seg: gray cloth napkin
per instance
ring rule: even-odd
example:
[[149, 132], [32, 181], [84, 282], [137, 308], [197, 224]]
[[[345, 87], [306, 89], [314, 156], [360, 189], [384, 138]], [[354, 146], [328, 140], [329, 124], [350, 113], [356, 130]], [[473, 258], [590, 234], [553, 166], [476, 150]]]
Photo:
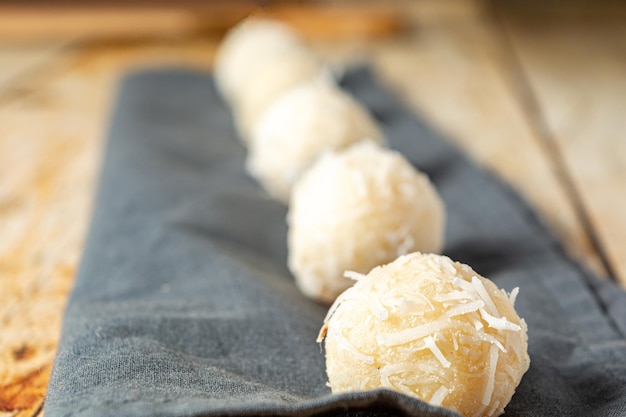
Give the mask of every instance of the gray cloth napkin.
[[[121, 87], [110, 130], [91, 226], [78, 277], [67, 307], [62, 335], [45, 403], [46, 416], [213, 416], [217, 415], [342, 416], [456, 416], [452, 412], [385, 390], [333, 396], [326, 386], [324, 356], [315, 340], [327, 308], [302, 297], [286, 267], [286, 208], [268, 197], [244, 171], [245, 150], [234, 133], [230, 112], [219, 99], [210, 74], [171, 69], [147, 70], [127, 76]], [[508, 291], [519, 285], [518, 312], [528, 322], [531, 366], [506, 410], [506, 416], [626, 416], [626, 294], [611, 283], [600, 281], [567, 258], [558, 244], [519, 196], [490, 175], [480, 170], [381, 87], [366, 69], [348, 72], [342, 85], [366, 105], [381, 123], [391, 145], [429, 175], [440, 191], [448, 209], [445, 255], [467, 263]]]

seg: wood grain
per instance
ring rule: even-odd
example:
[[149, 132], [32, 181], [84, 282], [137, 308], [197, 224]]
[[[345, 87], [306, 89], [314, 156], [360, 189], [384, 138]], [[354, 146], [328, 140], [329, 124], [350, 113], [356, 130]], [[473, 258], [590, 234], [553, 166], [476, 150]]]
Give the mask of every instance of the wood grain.
[[[74, 42], [46, 55], [45, 46], [41, 52], [46, 59], [11, 58], [12, 73], [0, 87], [0, 293], [5, 301], [0, 306], [0, 416], [35, 416], [40, 410], [59, 336], [62, 312], [75, 275], [87, 226], [101, 147], [116, 82], [126, 70], [147, 65], [185, 65], [205, 70], [210, 68], [217, 43], [216, 37], [174, 37], [151, 41], [99, 42]], [[599, 259], [560, 176], [535, 127], [536, 121], [525, 107], [511, 67], [511, 53], [500, 40], [504, 33], [479, 2], [459, 1], [398, 2], [399, 11], [412, 23], [407, 33], [391, 38], [344, 38], [340, 41], [316, 38], [314, 47], [329, 61], [341, 67], [359, 61], [372, 62], [384, 81], [402, 95], [406, 101], [478, 161], [518, 189], [538, 211], [572, 253], [601, 270]], [[594, 48], [598, 43], [614, 41], [608, 28], [603, 36], [590, 34], [581, 47], [568, 46], [566, 38], [580, 32], [572, 28], [565, 36], [544, 26], [537, 35], [527, 21], [511, 21], [506, 25], [538, 101], [568, 163], [567, 174], [576, 177], [593, 217], [614, 266], [626, 261], [619, 237], [626, 235], [617, 216], [626, 210], [624, 195], [624, 143], [615, 132], [624, 131], [618, 112], [625, 65], [620, 43]], [[588, 74], [594, 71], [594, 63], [605, 63], [590, 80]], [[567, 51], [561, 55], [550, 53], [556, 48]], [[585, 86], [572, 93], [568, 86]]]
[[7, 44], [0, 46], [0, 95], [4, 87], [14, 82], [19, 82], [19, 78], [29, 76], [33, 70], [39, 67], [44, 66], [58, 55], [61, 49], [67, 46], [69, 42], [65, 40], [62, 41], [38, 43], [26, 45], [20, 44]]
[[80, 91], [80, 81], [61, 77], [46, 86], [26, 82], [19, 86], [19, 99], [4, 102], [0, 108], [0, 226], [3, 233], [0, 243], [0, 293], [10, 295], [7, 303], [0, 304], [0, 321], [3, 325], [0, 340], [0, 359], [5, 366], [0, 367], [0, 411], [19, 411], [28, 416], [37, 409], [42, 401], [58, 338], [61, 313], [74, 276], [82, 240], [94, 167], [93, 137], [99, 127], [87, 122], [102, 110], [86, 100], [75, 101]]
[[0, 306], [0, 411], [10, 415], [30, 416], [37, 412], [43, 399], [60, 332], [62, 312], [76, 272], [90, 210], [91, 197], [100, 154], [101, 140], [117, 78], [130, 68], [146, 65], [185, 65], [207, 69], [212, 57], [216, 41], [187, 41], [189, 42], [157, 45], [102, 45], [85, 49], [66, 50], [57, 57], [54, 71], [6, 89], [0, 97], [0, 237], [0, 293], [5, 301]]
[[542, 144], [532, 128], [531, 121], [515, 93], [505, 51], [497, 40], [502, 34], [493, 25], [487, 12], [478, 3], [474, 11], [466, 13], [446, 13], [439, 19], [423, 18], [419, 9], [415, 11], [419, 30], [402, 42], [391, 43], [378, 48], [376, 61], [384, 78], [438, 129], [444, 132], [477, 161], [513, 185], [538, 211], [540, 215], [573, 256], [583, 260], [597, 272], [604, 273], [601, 262], [578, 218]]
[[236, 1], [205, 1], [184, 0], [176, 2], [153, 2], [137, 1], [109, 4], [105, 2], [92, 2], [88, 4], [74, 1], [57, 3], [23, 2], [0, 4], [0, 39], [28, 42], [54, 39], [85, 38], [92, 40], [109, 40], [196, 36], [200, 34], [220, 34], [250, 14], [263, 15], [278, 19], [298, 28], [303, 35], [316, 38], [379, 37], [396, 33], [404, 27], [402, 17], [391, 8], [379, 3], [338, 3], [283, 1], [259, 7], [259, 2], [242, 0]]
[[596, 10], [593, 18], [577, 15], [562, 17], [553, 13], [523, 15], [500, 12], [511, 41], [513, 51], [518, 57], [533, 97], [536, 101], [547, 139], [554, 142], [556, 158], [561, 159], [565, 169], [572, 179], [573, 191], [580, 200], [581, 208], [588, 217], [590, 228], [597, 236], [598, 245], [612, 274], [626, 286], [626, 149], [626, 120], [624, 106], [626, 95], [626, 6], [622, 5], [621, 12], [612, 9], [610, 14]]

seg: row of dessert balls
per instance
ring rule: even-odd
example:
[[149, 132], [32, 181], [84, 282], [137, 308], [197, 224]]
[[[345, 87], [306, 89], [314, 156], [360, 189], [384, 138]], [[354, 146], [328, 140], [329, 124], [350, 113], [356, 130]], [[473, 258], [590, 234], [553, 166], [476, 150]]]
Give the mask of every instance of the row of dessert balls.
[[466, 416], [495, 416], [502, 413], [529, 365], [525, 323], [514, 310], [516, 290], [508, 294], [469, 267], [436, 254], [443, 248], [445, 215], [444, 205], [428, 178], [413, 167], [401, 154], [385, 148], [386, 139], [374, 120], [356, 100], [337, 86], [323, 64], [287, 26], [265, 19], [250, 19], [234, 28], [225, 38], [216, 56], [215, 75], [218, 88], [233, 110], [239, 134], [248, 147], [247, 168], [269, 194], [288, 204], [288, 264], [302, 293], [320, 302], [332, 303], [318, 341], [325, 338], [326, 368], [332, 392], [340, 392], [387, 388], [450, 408]]
[[288, 224], [289, 267], [304, 294], [319, 301], [331, 303], [354, 282], [343, 276], [345, 270], [366, 273], [374, 267], [392, 261], [400, 255], [415, 251], [438, 252], [442, 249], [445, 217], [443, 203], [427, 177], [418, 171], [399, 153], [385, 148], [386, 140], [379, 126], [363, 106], [335, 83], [330, 72], [302, 40], [286, 26], [266, 19], [253, 19], [236, 26], [224, 39], [216, 57], [215, 76], [219, 90], [232, 107], [239, 134], [248, 147], [247, 168], [270, 195], [289, 204]]

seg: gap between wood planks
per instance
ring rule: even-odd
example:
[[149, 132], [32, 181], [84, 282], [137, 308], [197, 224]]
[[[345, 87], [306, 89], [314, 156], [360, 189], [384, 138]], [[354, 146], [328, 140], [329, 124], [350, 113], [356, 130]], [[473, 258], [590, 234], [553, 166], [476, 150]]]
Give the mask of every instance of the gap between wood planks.
[[500, 36], [495, 37], [500, 42], [505, 62], [509, 69], [508, 73], [511, 79], [511, 85], [514, 90], [514, 96], [518, 98], [520, 107], [528, 117], [529, 125], [550, 159], [556, 177], [567, 196], [582, 228], [587, 236], [592, 247], [599, 259], [606, 276], [614, 282], [619, 281], [616, 271], [611, 262], [597, 232], [591, 220], [591, 215], [584, 205], [580, 192], [560, 150], [554, 133], [549, 126], [519, 58], [515, 45], [505, 24], [503, 15], [495, 3], [490, 1], [488, 11], [491, 24]]
[[41, 402], [39, 406], [31, 415], [31, 417], [34, 417], [43, 416], [44, 400], [41, 400]]
[[386, 83], [415, 110], [426, 118], [433, 127], [443, 133], [479, 164], [513, 186], [530, 204], [559, 239], [569, 254], [585, 262], [595, 272], [604, 273], [599, 258], [573, 209], [569, 198], [557, 177], [550, 159], [531, 126], [532, 122], [522, 107], [516, 90], [513, 86], [506, 54], [498, 38], [500, 34], [485, 9], [485, 4], [474, 2], [475, 7], [468, 13], [450, 14], [435, 18], [424, 16], [421, 9], [415, 10], [416, 30], [401, 43], [391, 43], [379, 50], [375, 58], [376, 66]]
[[[39, 406], [27, 417], [38, 417], [43, 416], [44, 400], [45, 399], [41, 399]], [[21, 417], [19, 415], [15, 417]]]

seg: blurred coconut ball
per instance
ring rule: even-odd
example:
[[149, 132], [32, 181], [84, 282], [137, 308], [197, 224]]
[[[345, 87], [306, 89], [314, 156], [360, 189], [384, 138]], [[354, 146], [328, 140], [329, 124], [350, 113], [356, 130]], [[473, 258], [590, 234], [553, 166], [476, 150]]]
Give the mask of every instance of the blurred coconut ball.
[[379, 143], [384, 143], [384, 138], [375, 121], [363, 107], [350, 96], [331, 83], [320, 80], [313, 80], [293, 88], [276, 100], [264, 114], [256, 125], [252, 132], [247, 164], [248, 171], [261, 182], [268, 193], [287, 203], [294, 181], [323, 151], [343, 149], [363, 139], [369, 139]]
[[333, 81], [330, 73], [310, 50], [296, 47], [289, 50], [285, 50], [282, 54], [267, 58], [258, 63], [254, 74], [242, 83], [242, 93], [238, 101], [233, 104], [236, 126], [240, 136], [246, 143], [250, 143], [254, 127], [274, 102], [284, 94], [298, 85], [314, 80], [320, 80]]
[[301, 291], [311, 298], [331, 304], [338, 295], [354, 283], [342, 275], [346, 269], [365, 274], [376, 266], [391, 261], [400, 255], [415, 251], [438, 252], [442, 249], [445, 217], [443, 204], [427, 177], [418, 171], [399, 153], [380, 147], [365, 140], [341, 152], [324, 154], [302, 175], [293, 187], [288, 214], [289, 233], [288, 231], [289, 266]]
[[301, 42], [296, 34], [287, 26], [279, 22], [263, 18], [248, 18], [232, 28], [226, 35], [220, 44], [215, 59], [215, 66], [214, 70], [217, 86], [223, 97], [230, 102], [236, 101], [241, 94], [242, 85], [256, 70], [256, 64], [268, 55], [280, 54], [284, 51], [299, 46]]
[[215, 77], [218, 88], [223, 96], [231, 105], [234, 112], [237, 128], [241, 137], [246, 143], [249, 139], [252, 127], [273, 101], [286, 91], [303, 82], [320, 77], [331, 77], [321, 61], [289, 27], [279, 22], [262, 18], [249, 18], [233, 28], [224, 38], [217, 53], [215, 63]]
[[517, 289], [508, 294], [467, 266], [440, 255], [415, 253], [400, 257], [392, 263], [374, 269], [367, 275], [351, 274], [358, 282], [341, 295], [330, 309], [318, 341], [325, 337], [326, 364], [329, 383], [333, 393], [388, 388], [433, 404], [449, 408], [467, 417], [496, 416], [502, 414], [529, 366], [530, 361], [527, 351], [527, 326], [513, 308]]

